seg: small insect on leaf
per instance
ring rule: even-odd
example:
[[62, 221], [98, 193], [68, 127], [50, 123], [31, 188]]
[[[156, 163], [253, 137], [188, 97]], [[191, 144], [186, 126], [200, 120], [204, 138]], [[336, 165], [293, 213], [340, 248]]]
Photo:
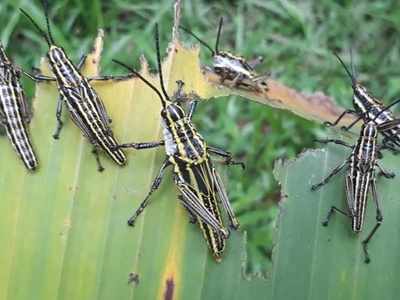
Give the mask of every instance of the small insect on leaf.
[[212, 71], [220, 77], [221, 84], [228, 80], [230, 87], [261, 90], [265, 90], [267, 86], [266, 80], [270, 75], [259, 75], [255, 73], [255, 67], [263, 61], [262, 56], [251, 60], [247, 60], [241, 56], [237, 56], [226, 51], [221, 51], [219, 48], [220, 39], [223, 25], [223, 18], [221, 17], [219, 23], [215, 45], [214, 49], [208, 44], [186, 27], [180, 26], [181, 29], [192, 36], [211, 52], [213, 60]]

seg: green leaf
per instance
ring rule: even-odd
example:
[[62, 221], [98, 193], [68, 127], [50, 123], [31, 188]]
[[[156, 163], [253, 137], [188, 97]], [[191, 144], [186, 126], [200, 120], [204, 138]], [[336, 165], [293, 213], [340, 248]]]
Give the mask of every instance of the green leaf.
[[[365, 264], [361, 244], [375, 224], [376, 209], [371, 197], [367, 209], [364, 230], [358, 234], [352, 233], [350, 220], [342, 215], [334, 214], [328, 226], [324, 228], [321, 223], [326, 217], [331, 206], [346, 209], [344, 174], [339, 174], [317, 192], [310, 191], [311, 185], [321, 181], [332, 169], [346, 159], [350, 153], [337, 146], [316, 150], [310, 150], [300, 155], [299, 159], [277, 163], [275, 173], [282, 186], [283, 201], [281, 207], [276, 244], [273, 257], [273, 292], [270, 299], [396, 299], [398, 292], [396, 280], [400, 272], [397, 264], [400, 241], [398, 233], [400, 204], [397, 198], [396, 179], [392, 180], [379, 177], [377, 188], [383, 209], [384, 221], [369, 245], [371, 264]], [[382, 164], [398, 174], [398, 159], [386, 154]]]

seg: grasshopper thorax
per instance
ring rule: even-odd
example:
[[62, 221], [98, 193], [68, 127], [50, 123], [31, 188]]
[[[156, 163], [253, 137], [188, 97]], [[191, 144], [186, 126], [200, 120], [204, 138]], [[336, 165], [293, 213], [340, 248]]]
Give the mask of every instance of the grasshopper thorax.
[[244, 76], [250, 77], [252, 76], [250, 72], [253, 70], [246, 61], [243, 57], [237, 56], [234, 55], [228, 52], [222, 52], [222, 51], [215, 54], [214, 53], [213, 60], [213, 64], [214, 68], [218, 69], [225, 69], [229, 71], [232, 71], [236, 73], [246, 75]]
[[370, 112], [372, 112], [375, 108], [383, 106], [383, 105], [380, 101], [370, 94], [364, 86], [357, 82], [356, 81], [353, 85], [353, 104], [356, 110], [363, 113]]
[[65, 62], [69, 61], [69, 60], [63, 48], [60, 47], [55, 45], [52, 45], [47, 53], [47, 58], [48, 62], [53, 70], [54, 72], [54, 68], [59, 67], [57, 68], [62, 68]]
[[63, 48], [59, 47], [55, 45], [51, 45], [47, 54], [47, 57], [50, 63], [56, 63], [60, 61], [65, 60], [67, 57]]
[[178, 105], [174, 103], [167, 101], [165, 107], [161, 111], [162, 122], [161, 122], [163, 129], [163, 133], [165, 144], [165, 150], [168, 155], [172, 155], [176, 154], [177, 150], [177, 139], [184, 135], [183, 129], [185, 128], [184, 124], [186, 123], [186, 117], [185, 113], [182, 108]]
[[59, 83], [61, 82], [64, 86], [77, 86], [81, 83], [82, 78], [78, 71], [73, 65], [67, 56], [63, 48], [53, 45], [52, 45], [49, 50], [47, 54], [47, 59], [51, 69], [56, 78]]

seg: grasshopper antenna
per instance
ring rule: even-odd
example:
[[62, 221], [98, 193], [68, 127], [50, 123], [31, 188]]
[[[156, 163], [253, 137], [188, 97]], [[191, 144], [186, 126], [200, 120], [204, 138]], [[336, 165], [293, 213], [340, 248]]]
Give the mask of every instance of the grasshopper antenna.
[[213, 57], [216, 53], [206, 42], [201, 39], [191, 31], [188, 29], [182, 26], [179, 26], [180, 30], [181, 29], [192, 36], [199, 42], [209, 50], [212, 53]]
[[387, 111], [392, 107], [400, 102], [400, 99], [398, 99], [394, 101], [383, 109], [374, 117], [373, 121], [375, 122], [378, 117], [383, 113], [386, 111]]
[[32, 23], [39, 33], [43, 36], [47, 43], [50, 48], [52, 44], [50, 39], [46, 32], [42, 29], [39, 26], [27, 12], [21, 8], [20, 7], [20, 12]]
[[[160, 81], [161, 89], [164, 95], [167, 100], [170, 100], [165, 88], [164, 83], [162, 71], [161, 60], [160, 49], [159, 36], [158, 23], [156, 23], [155, 28], [155, 38], [156, 46], [157, 60], [159, 77]], [[165, 105], [165, 103], [162, 104]]]
[[146, 79], [138, 72], [134, 69], [126, 64], [118, 60], [114, 59], [111, 61], [125, 68], [134, 74], [138, 77], [146, 84], [157, 93], [163, 104], [165, 102], [159, 90], [151, 83]]
[[354, 78], [357, 78], [358, 77], [357, 74], [354, 63], [354, 60], [352, 47], [351, 46], [349, 51], [350, 53], [350, 64], [352, 72]]
[[53, 38], [51, 29], [50, 24], [48, 13], [49, 12], [49, 8], [48, 1], [46, 0], [42, 0], [42, 4], [44, 12], [46, 23], [48, 35], [50, 42], [54, 45], [55, 43]]
[[219, 23], [219, 25], [217, 35], [215, 47], [215, 53], [218, 54], [219, 52], [219, 45], [220, 37], [222, 29], [223, 21], [223, 17], [221, 17]]
[[351, 80], [353, 87], [356, 83], [356, 79], [354, 75], [354, 73], [350, 72], [349, 68], [348, 68], [339, 55], [335, 52], [332, 53], [337, 57], [337, 58], [341, 64], [344, 68], [346, 72]]

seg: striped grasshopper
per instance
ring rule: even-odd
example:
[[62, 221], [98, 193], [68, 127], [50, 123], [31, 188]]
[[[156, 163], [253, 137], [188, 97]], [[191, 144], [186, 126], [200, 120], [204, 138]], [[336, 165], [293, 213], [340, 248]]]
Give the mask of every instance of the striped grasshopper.
[[104, 170], [100, 161], [98, 149], [104, 150], [114, 162], [121, 166], [126, 165], [126, 157], [122, 150], [117, 147], [118, 143], [114, 137], [113, 133], [110, 126], [111, 120], [106, 111], [104, 104], [90, 84], [91, 80], [106, 80], [117, 79], [117, 77], [107, 76], [103, 77], [87, 78], [80, 73], [80, 69], [84, 64], [86, 56], [84, 56], [76, 67], [68, 57], [63, 48], [56, 45], [52, 35], [48, 13], [48, 6], [46, 1], [42, 1], [47, 27], [47, 33], [43, 30], [38, 25], [26, 11], [20, 9], [22, 13], [34, 26], [44, 38], [49, 46], [49, 50], [46, 57], [54, 78], [48, 77], [41, 75], [37, 75], [35, 79], [39, 81], [56, 81], [60, 96], [58, 100], [56, 113], [57, 123], [57, 127], [53, 137], [58, 140], [63, 124], [61, 119], [63, 104], [67, 106], [69, 112], [72, 120], [82, 133], [93, 146], [93, 150], [98, 166], [99, 172]]
[[378, 146], [378, 133], [382, 133], [395, 127], [400, 125], [400, 119], [392, 120], [377, 124], [376, 120], [389, 109], [390, 105], [376, 115], [374, 119], [369, 119], [369, 114], [365, 112], [364, 122], [362, 126], [358, 140], [355, 145], [350, 145], [341, 140], [329, 139], [317, 141], [323, 143], [333, 143], [347, 147], [352, 149], [350, 156], [341, 164], [331, 171], [331, 172], [322, 182], [313, 185], [311, 189], [314, 191], [326, 184], [330, 179], [346, 167], [347, 171], [345, 179], [346, 186], [347, 212], [336, 207], [332, 206], [323, 225], [327, 226], [332, 214], [336, 212], [343, 214], [351, 219], [353, 232], [358, 233], [362, 231], [366, 209], [368, 192], [371, 191], [374, 202], [376, 206], [376, 223], [368, 235], [362, 242], [365, 263], [370, 263], [370, 257], [368, 251], [368, 245], [377, 230], [383, 222], [383, 218], [377, 193], [376, 184], [376, 168], [380, 169], [378, 175], [382, 175], [386, 178], [393, 178], [395, 174], [384, 170], [377, 160], [382, 156], [380, 151], [386, 148], [384, 144]]
[[219, 23], [216, 41], [214, 50], [209, 45], [190, 30], [182, 26], [180, 28], [192, 36], [210, 51], [213, 59], [213, 66], [212, 68], [215, 73], [220, 76], [222, 84], [226, 80], [231, 80], [231, 87], [238, 87], [242, 86], [247, 87], [251, 86], [245, 82], [248, 81], [267, 86], [265, 80], [269, 75], [258, 75], [254, 72], [255, 68], [258, 64], [262, 63], [263, 59], [262, 57], [258, 57], [252, 60], [248, 61], [243, 57], [234, 55], [228, 52], [219, 50], [219, 44], [223, 22], [222, 16]]
[[[32, 171], [36, 169], [39, 164], [32, 146], [28, 130], [28, 125], [31, 119], [31, 114], [28, 108], [26, 99], [20, 80], [21, 75], [23, 71], [18, 68], [9, 60], [1, 43], [0, 44], [0, 125], [5, 128], [8, 138], [21, 159], [28, 170]], [[24, 72], [26, 74], [31, 77], [31, 75]]]
[[159, 188], [166, 168], [172, 165], [173, 169], [173, 179], [180, 193], [179, 200], [189, 213], [192, 223], [198, 223], [216, 261], [220, 261], [225, 247], [225, 242], [230, 232], [224, 227], [219, 205], [220, 201], [229, 218], [231, 227], [235, 230], [240, 226], [235, 216], [222, 181], [211, 160], [210, 154], [218, 155], [223, 158], [226, 164], [231, 165], [239, 164], [245, 167], [243, 163], [234, 161], [231, 154], [220, 149], [208, 146], [201, 135], [197, 131], [191, 120], [197, 104], [197, 99], [191, 100], [189, 111], [187, 115], [181, 106], [183, 82], [178, 80], [178, 90], [171, 99], [167, 92], [164, 85], [161, 64], [158, 28], [156, 24], [155, 36], [159, 77], [160, 81], [161, 92], [138, 72], [120, 61], [114, 60], [114, 62], [126, 68], [138, 77], [152, 89], [160, 98], [162, 107], [161, 114], [161, 123], [163, 130], [163, 140], [156, 142], [122, 144], [120, 148], [146, 149], [165, 146], [166, 158], [157, 176], [152, 183], [150, 191], [128, 222], [129, 226], [134, 226], [135, 220], [150, 202], [152, 193]]
[[[334, 52], [334, 54], [342, 65], [350, 79], [352, 84], [353, 94], [353, 105], [354, 109], [345, 110], [333, 123], [329, 122], [324, 123], [329, 126], [336, 126], [345, 115], [350, 114], [356, 115], [357, 117], [350, 125], [341, 128], [347, 131], [360, 121], [365, 118], [368, 120], [373, 120], [378, 125], [395, 119], [392, 112], [391, 113], [390, 108], [400, 102], [400, 99], [395, 100], [387, 107], [384, 106], [383, 102], [372, 95], [369, 92], [359, 81], [357, 81], [353, 64], [351, 62], [351, 72], [338, 54]], [[400, 147], [400, 124], [399, 124], [381, 132], [384, 137], [383, 143], [389, 147], [393, 148]]]

